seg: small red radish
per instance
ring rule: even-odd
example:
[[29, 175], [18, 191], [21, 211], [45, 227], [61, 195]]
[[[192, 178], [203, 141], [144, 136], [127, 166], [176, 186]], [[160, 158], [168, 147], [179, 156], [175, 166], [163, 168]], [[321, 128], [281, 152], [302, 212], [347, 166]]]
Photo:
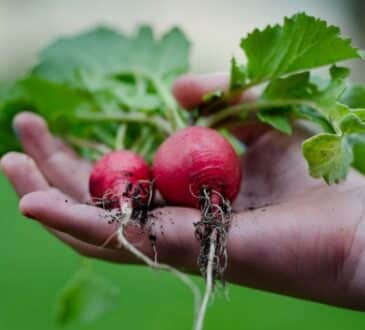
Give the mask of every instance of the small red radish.
[[94, 200], [99, 200], [104, 202], [104, 206], [108, 208], [122, 207], [126, 204], [133, 208], [134, 204], [137, 200], [142, 204], [148, 202], [150, 195], [149, 191], [150, 187], [149, 183], [151, 179], [149, 167], [143, 158], [131, 151], [121, 150], [109, 153], [100, 159], [95, 165], [92, 171], [89, 181], [89, 187], [90, 193]]
[[[241, 168], [239, 159], [231, 145], [224, 137], [212, 129], [197, 126], [193, 126], [181, 130], [170, 137], [160, 146], [155, 156], [153, 163], [153, 174], [155, 179], [156, 187], [168, 203], [182, 206], [199, 207], [199, 200], [197, 197], [201, 195], [204, 188], [211, 192], [215, 191], [231, 202], [235, 199], [239, 191], [241, 179]], [[217, 200], [212, 200], [213, 203], [217, 203]]]
[[[143, 158], [131, 151], [122, 150], [109, 153], [100, 159], [95, 165], [90, 176], [89, 183], [89, 189], [92, 197], [98, 201], [109, 201], [108, 205], [102, 204], [110, 208], [120, 208], [119, 212], [110, 212], [111, 217], [110, 222], [118, 221], [118, 227], [114, 233], [105, 240], [102, 246], [106, 246], [110, 243], [112, 238], [116, 237], [118, 242], [118, 247], [122, 247], [136, 258], [153, 268], [170, 272], [185, 284], [193, 292], [196, 305], [199, 305], [201, 299], [199, 289], [196, 285], [187, 275], [172, 267], [166, 264], [162, 264], [157, 261], [157, 255], [152, 259], [130, 243], [124, 233], [124, 230], [128, 224], [138, 225], [142, 230], [147, 218], [147, 214], [153, 194], [153, 187], [149, 167]], [[153, 240], [152, 244], [156, 244]]]

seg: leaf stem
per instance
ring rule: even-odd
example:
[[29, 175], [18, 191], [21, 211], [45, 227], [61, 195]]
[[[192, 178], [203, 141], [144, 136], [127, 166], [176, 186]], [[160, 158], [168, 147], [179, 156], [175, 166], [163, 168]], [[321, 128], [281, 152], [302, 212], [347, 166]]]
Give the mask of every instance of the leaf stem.
[[151, 82], [152, 82], [161, 98], [165, 104], [167, 108], [167, 117], [170, 122], [175, 129], [178, 129], [186, 127], [186, 125], [184, 121], [179, 113], [179, 109], [178, 105], [176, 101], [169, 90], [167, 88], [160, 78], [154, 77], [150, 77]]
[[198, 120], [196, 124], [200, 126], [212, 127], [217, 125], [220, 122], [234, 116], [251, 112], [256, 112], [261, 109], [265, 109], [278, 107], [293, 106], [303, 105], [314, 109], [320, 112], [322, 112], [320, 108], [313, 102], [308, 100], [298, 99], [279, 99], [277, 100], [261, 100], [232, 106], [218, 112], [207, 117], [203, 117]]
[[121, 150], [125, 148], [125, 138], [127, 130], [127, 125], [123, 123], [121, 124], [120, 124], [118, 128], [116, 137], [115, 142], [115, 149], [117, 150]]
[[88, 148], [96, 151], [102, 154], [103, 154], [107, 153], [111, 151], [111, 149], [105, 145], [101, 143], [96, 142], [80, 138], [77, 137], [72, 135], [70, 135], [66, 137], [67, 142], [68, 142], [73, 145], [80, 148]]
[[158, 116], [148, 116], [142, 113], [135, 112], [133, 113], [119, 113], [111, 114], [87, 112], [80, 112], [75, 115], [80, 120], [88, 122], [121, 122], [138, 123], [142, 123], [150, 125], [155, 127], [159, 130], [166, 135], [170, 135], [174, 132], [169, 122]]

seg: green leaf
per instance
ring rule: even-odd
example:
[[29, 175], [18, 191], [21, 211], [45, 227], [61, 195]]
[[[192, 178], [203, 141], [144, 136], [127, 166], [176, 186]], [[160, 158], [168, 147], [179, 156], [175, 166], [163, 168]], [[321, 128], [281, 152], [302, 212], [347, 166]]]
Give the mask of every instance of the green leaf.
[[339, 126], [343, 134], [365, 134], [365, 122], [361, 120], [361, 118], [354, 113], [349, 113], [340, 120]]
[[365, 143], [363, 139], [362, 143], [356, 144], [354, 145], [353, 149], [354, 157], [353, 166], [363, 174], [365, 174]]
[[13, 108], [17, 108], [20, 110], [33, 110], [40, 114], [56, 129], [63, 129], [61, 128], [68, 124], [64, 122], [57, 122], [61, 117], [64, 121], [75, 114], [77, 110], [87, 107], [92, 107], [92, 105], [88, 104], [89, 100], [81, 93], [69, 87], [69, 86], [48, 81], [41, 78], [31, 76], [19, 81], [0, 99], [0, 108], [3, 113], [9, 111], [14, 114]]
[[109, 110], [114, 108], [116, 111], [120, 110], [121, 105], [125, 111], [127, 109], [135, 111], [145, 111], [149, 112], [153, 110], [157, 110], [162, 108], [162, 104], [161, 100], [157, 94], [146, 90], [146, 87], [141, 91], [136, 85], [137, 83], [132, 84], [124, 82], [112, 77], [104, 77], [91, 72], [88, 72], [84, 70], [80, 70], [77, 74], [77, 87], [82, 90], [86, 90], [89, 94], [91, 98], [95, 99], [100, 107], [105, 107]]
[[340, 61], [357, 58], [361, 58], [362, 54], [358, 49], [353, 47], [350, 39], [345, 39], [341, 37], [339, 28], [332, 26], [328, 26], [325, 21], [309, 16], [304, 13], [299, 13], [289, 18], [285, 18], [283, 25], [268, 26], [263, 31], [256, 29], [241, 41], [241, 46], [247, 58], [248, 62], [247, 66], [248, 74], [252, 84], [279, 77], [283, 75], [296, 72], [333, 64]]
[[337, 183], [345, 178], [348, 172], [353, 159], [353, 154], [351, 145], [348, 142], [346, 137], [326, 133], [322, 133], [307, 139], [302, 146], [303, 154], [308, 163], [310, 174], [315, 178], [323, 177], [328, 184]]
[[93, 109], [93, 105], [85, 96], [78, 92], [67, 86], [44, 80], [37, 77], [29, 77], [19, 81], [2, 93], [0, 100], [0, 126], [1, 134], [0, 155], [11, 150], [15, 150], [19, 149], [19, 143], [14, 137], [12, 129], [12, 120], [15, 115], [22, 111], [32, 111], [41, 114], [48, 123], [52, 131], [61, 135], [74, 129], [81, 133], [82, 129], [74, 119], [75, 113], [80, 109]]
[[190, 43], [184, 34], [180, 29], [175, 27], [165, 34], [155, 47], [155, 51], [148, 54], [154, 59], [153, 64], [149, 69], [155, 75], [166, 78], [171, 83], [173, 79], [188, 71], [189, 67], [189, 59]]
[[341, 67], [335, 66], [330, 67], [330, 79], [327, 85], [324, 89], [319, 91], [314, 97], [315, 101], [322, 107], [329, 107], [329, 109], [338, 101], [343, 94], [347, 87], [347, 79], [350, 73], [348, 68]]
[[316, 111], [309, 107], [305, 106], [299, 106], [293, 108], [293, 117], [297, 118], [298, 119], [305, 119], [320, 126], [320, 128], [322, 128], [324, 132], [330, 133], [334, 133], [332, 126], [322, 114]]
[[261, 99], [265, 100], [282, 99], [309, 99], [313, 97], [314, 90], [316, 86], [310, 82], [310, 72], [304, 72], [302, 73], [296, 74], [283, 78], [278, 78], [271, 81], [267, 86], [262, 94]]
[[261, 122], [265, 123], [270, 125], [276, 129], [286, 134], [291, 135], [292, 133], [292, 128], [289, 115], [290, 115], [290, 110], [286, 109], [276, 108], [272, 109], [268, 109], [262, 110], [257, 113], [257, 116]]
[[229, 90], [232, 91], [242, 88], [245, 85], [247, 76], [247, 72], [246, 68], [242, 65], [239, 65], [234, 57], [231, 60], [231, 66], [230, 79]]
[[347, 105], [352, 108], [365, 108], [365, 86], [361, 85], [354, 85], [350, 87], [349, 87], [341, 98], [341, 102]]
[[365, 108], [363, 109], [350, 109], [352, 113], [353, 113], [363, 121], [365, 121]]
[[262, 101], [275, 101], [279, 104], [285, 104], [289, 101], [292, 105], [289, 107], [296, 118], [303, 118], [315, 122], [325, 129], [325, 131], [331, 132], [338, 127], [338, 123], [342, 117], [349, 113], [349, 107], [338, 102], [338, 100], [346, 88], [347, 84], [347, 79], [349, 72], [347, 68], [332, 66], [330, 70], [330, 78], [326, 84], [317, 85], [311, 77], [309, 72], [304, 72], [288, 76], [284, 78], [278, 78], [271, 81], [265, 89], [261, 97]]
[[182, 31], [178, 28], [174, 28], [167, 32], [160, 40], [156, 40], [150, 27], [142, 26], [136, 36], [128, 37], [109, 28], [99, 27], [76, 36], [62, 38], [54, 42], [41, 53], [39, 64], [34, 68], [33, 73], [44, 78], [55, 81], [72, 83], [75, 79], [75, 73], [81, 69], [101, 76], [111, 76], [121, 73], [136, 74], [140, 73], [158, 77], [169, 83], [177, 76], [187, 71], [190, 45]]
[[63, 325], [75, 322], [80, 322], [90, 324], [109, 313], [117, 308], [119, 297], [119, 289], [115, 286], [96, 274], [88, 268], [83, 267], [77, 272], [63, 289], [59, 297], [56, 308], [56, 319], [58, 323]]
[[129, 41], [126, 37], [107, 27], [98, 27], [94, 29], [75, 36], [61, 38], [53, 42], [45, 49], [41, 52], [39, 64], [33, 69], [33, 73], [38, 75], [44, 78], [59, 82], [72, 81], [76, 70], [85, 69], [102, 75], [115, 73], [123, 69], [124, 65], [122, 61], [126, 59], [125, 55], [130, 48]]

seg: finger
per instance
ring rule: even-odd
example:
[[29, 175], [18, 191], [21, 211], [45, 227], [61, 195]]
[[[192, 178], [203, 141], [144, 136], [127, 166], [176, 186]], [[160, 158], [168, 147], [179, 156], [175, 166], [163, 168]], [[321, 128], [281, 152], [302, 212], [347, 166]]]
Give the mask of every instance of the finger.
[[57, 139], [53, 137], [49, 131], [45, 122], [42, 118], [35, 114], [27, 112], [23, 112], [15, 117], [14, 122], [14, 126], [18, 134], [24, 149], [35, 161], [50, 183], [80, 201], [85, 201], [89, 199], [88, 186], [88, 179], [91, 167], [88, 163], [76, 157], [73, 152]]
[[44, 190], [49, 188], [49, 184], [43, 176], [37, 167], [35, 163], [31, 158], [24, 154], [15, 152], [12, 152], [7, 154], [1, 159], [0, 166], [2, 170], [7, 177], [17, 193], [20, 197], [31, 192], [39, 190]]
[[[110, 223], [111, 213], [89, 205], [72, 203], [68, 201], [65, 195], [55, 189], [47, 191], [34, 192], [24, 196], [20, 203], [20, 208], [23, 214], [38, 221], [47, 226], [70, 235], [91, 245], [102, 246], [118, 229], [117, 223]], [[196, 269], [196, 260], [199, 249], [199, 245], [194, 236], [194, 222], [198, 221], [199, 215], [196, 210], [180, 208], [163, 208], [155, 211], [146, 230], [142, 231], [136, 226], [129, 226], [125, 232], [128, 240], [145, 254], [154, 257], [154, 250], [151, 243], [151, 237], [156, 241], [158, 259], [174, 264], [178, 262], [180, 266], [191, 269]], [[107, 247], [117, 248], [117, 240], [113, 239]]]
[[173, 92], [178, 102], [185, 108], [189, 109], [199, 105], [202, 101], [203, 96], [209, 92], [217, 90], [226, 90], [228, 85], [229, 79], [228, 75], [224, 73], [215, 73], [213, 74], [188, 74], [182, 76], [176, 80], [173, 86]]
[[[204, 96], [208, 93], [213, 92], [217, 90], [221, 90], [226, 91], [229, 85], [229, 75], [225, 73], [215, 73], [211, 74], [190, 74], [184, 75], [177, 79], [174, 83], [173, 88], [173, 92], [175, 97], [180, 104], [185, 108], [190, 109], [200, 105], [202, 102]], [[254, 99], [254, 93], [250, 92], [246, 92], [240, 96], [234, 102], [245, 102], [250, 101]]]
[[[1, 168], [13, 186], [19, 196], [21, 197], [31, 192], [36, 191], [45, 190], [50, 188], [47, 182], [32, 159], [26, 155], [21, 153], [11, 152], [4, 156], [1, 160], [0, 164]], [[85, 243], [69, 235], [49, 228], [46, 229], [59, 239], [70, 246], [79, 253], [84, 256], [116, 262], [127, 259], [128, 255], [119, 252]]]

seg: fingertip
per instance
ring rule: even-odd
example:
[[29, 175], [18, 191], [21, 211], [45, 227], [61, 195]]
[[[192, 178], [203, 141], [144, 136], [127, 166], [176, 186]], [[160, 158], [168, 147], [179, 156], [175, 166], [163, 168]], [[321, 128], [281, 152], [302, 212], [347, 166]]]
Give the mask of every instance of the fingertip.
[[37, 204], [36, 202], [39, 197], [38, 196], [39, 193], [37, 192], [32, 192], [25, 195], [20, 199], [19, 204], [19, 209], [22, 214], [26, 217], [30, 218], [34, 218], [35, 217], [31, 214], [34, 213], [34, 208]]
[[200, 85], [198, 82], [197, 75], [192, 74], [188, 74], [180, 77], [174, 82], [172, 90], [175, 97], [181, 106], [188, 109], [193, 107], [201, 102], [201, 92]]
[[19, 152], [10, 152], [6, 154], [0, 159], [0, 166], [1, 170], [5, 173], [6, 176], [11, 177], [12, 173], [17, 173], [24, 168], [24, 164], [29, 165], [34, 165], [34, 161], [31, 158], [24, 154]]
[[21, 153], [17, 152], [8, 152], [10, 153], [6, 153], [0, 160], [0, 168], [2, 169], [6, 169], [10, 167], [14, 164], [16, 164], [18, 158], [20, 157], [24, 157], [25, 155]]
[[31, 129], [31, 131], [40, 129], [43, 130], [48, 130], [47, 125], [44, 119], [38, 115], [34, 113], [27, 111], [25, 111], [20, 113], [15, 116], [13, 122], [13, 126], [16, 132], [20, 133], [20, 134], [25, 130]]
[[20, 199], [19, 206], [20, 211], [25, 215], [28, 214], [33, 214], [35, 215], [42, 212], [50, 207], [50, 205], [54, 206], [58, 205], [58, 201], [65, 201], [65, 196], [61, 192], [54, 188], [49, 188], [49, 189], [30, 192], [26, 194]]
[[210, 74], [189, 74], [182, 76], [176, 80], [173, 86], [173, 92], [178, 102], [185, 108], [190, 109], [199, 105], [202, 101], [204, 95], [210, 92], [217, 90], [223, 90], [227, 89], [228, 83], [228, 75], [225, 73], [212, 73]]

